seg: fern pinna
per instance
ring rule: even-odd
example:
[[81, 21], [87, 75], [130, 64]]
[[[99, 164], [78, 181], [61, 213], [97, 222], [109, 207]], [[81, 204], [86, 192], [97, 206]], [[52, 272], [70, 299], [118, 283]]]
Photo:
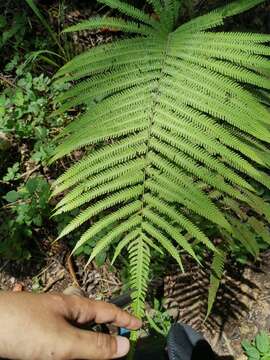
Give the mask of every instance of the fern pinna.
[[[106, 234], [97, 242], [90, 256], [89, 262], [110, 245], [115, 246], [115, 257], [125, 248], [129, 251], [131, 282], [133, 290], [133, 308], [136, 315], [143, 316], [152, 250], [167, 251], [183, 269], [180, 251], [185, 251], [199, 261], [193, 245], [200, 243], [215, 253], [216, 249], [212, 242], [198, 226], [198, 217], [218, 226], [227, 240], [240, 241], [254, 256], [259, 252], [255, 234], [267, 233], [266, 222], [270, 220], [270, 207], [260, 197], [255, 188], [256, 183], [270, 189], [270, 179], [263, 170], [270, 165], [270, 153], [266, 144], [270, 142], [269, 121], [269, 110], [262, 104], [260, 90], [269, 91], [269, 35], [262, 34], [212, 31], [222, 25], [225, 18], [242, 12], [260, 4], [264, 0], [240, 0], [178, 26], [181, 0], [146, 0], [153, 11], [150, 15], [122, 0], [98, 0], [125, 15], [125, 19], [110, 17], [95, 17], [69, 28], [65, 31], [106, 28], [129, 34], [112, 43], [99, 46], [80, 54], [60, 69], [56, 76], [59, 83], [73, 82], [73, 86], [56, 99], [61, 103], [58, 113], [85, 104], [87, 110], [64, 129], [53, 159], [56, 160], [79, 148], [86, 147], [88, 154], [58, 178], [54, 185], [54, 196], [64, 192], [65, 196], [58, 204], [55, 213], [60, 214], [80, 207], [81, 211], [59, 235], [63, 237], [82, 225], [90, 224], [76, 245], [75, 250], [92, 241], [101, 232]], [[252, 216], [246, 216], [244, 209], [248, 208]], [[265, 234], [264, 239], [270, 244], [269, 236]]]

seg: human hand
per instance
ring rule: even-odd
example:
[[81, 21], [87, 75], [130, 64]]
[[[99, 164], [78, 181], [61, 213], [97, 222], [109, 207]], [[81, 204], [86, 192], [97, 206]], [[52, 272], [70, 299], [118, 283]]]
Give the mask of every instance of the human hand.
[[31, 360], [61, 360], [84, 359], [92, 360], [97, 359], [115, 359], [126, 355], [129, 350], [129, 339], [79, 329], [70, 323], [81, 325], [93, 321], [98, 324], [105, 323], [112, 323], [117, 326], [135, 330], [141, 326], [141, 321], [113, 305], [104, 302], [94, 301], [84, 298], [59, 294], [39, 294], [0, 292], [0, 317], [1, 321], [0, 332], [0, 357], [12, 359]]

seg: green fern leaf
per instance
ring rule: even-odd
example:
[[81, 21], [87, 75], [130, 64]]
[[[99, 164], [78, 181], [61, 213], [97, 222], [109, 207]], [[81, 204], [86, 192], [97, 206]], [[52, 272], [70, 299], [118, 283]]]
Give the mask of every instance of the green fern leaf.
[[98, 0], [99, 2], [112, 8], [112, 9], [116, 9], [124, 14], [129, 16], [144, 23], [152, 25], [156, 25], [155, 21], [150, 18], [147, 14], [131, 5], [124, 2], [120, 0]]
[[114, 252], [114, 255], [112, 261], [111, 260], [112, 266], [119, 255], [120, 255], [123, 249], [129, 245], [132, 241], [133, 240], [138, 237], [140, 232], [138, 231], [140, 230], [136, 229], [130, 232], [129, 230], [128, 236], [127, 234], [120, 242], [119, 241]]
[[[199, 257], [193, 245], [199, 243], [214, 253], [213, 267], [218, 277], [211, 276], [213, 285], [210, 289], [208, 315], [211, 310], [225, 259], [223, 248], [221, 253], [197, 224], [204, 219], [219, 228], [225, 239], [231, 238], [240, 242], [253, 256], [258, 256], [257, 236], [269, 243], [266, 225], [270, 220], [270, 207], [256, 192], [257, 185], [270, 189], [270, 181], [266, 170], [270, 165], [269, 93], [269, 35], [210, 30], [222, 24], [227, 17], [236, 15], [263, 2], [262, 0], [239, 0], [190, 21], [177, 27], [181, 0], [146, 0], [152, 13], [147, 13], [123, 0], [100, 0], [99, 2], [123, 14], [125, 18], [92, 18], [64, 31], [105, 28], [114, 29], [133, 35], [88, 50], [68, 62], [55, 76], [55, 81], [60, 84], [71, 82], [72, 86], [56, 98], [60, 105], [55, 115], [84, 105], [85, 111], [65, 128], [55, 140], [58, 144], [52, 162], [84, 147], [86, 155], [56, 180], [53, 189], [53, 196], [65, 194], [55, 208], [55, 215], [79, 209], [79, 214], [60, 233], [59, 238], [67, 235], [82, 225], [85, 230], [73, 251], [86, 244], [96, 242], [96, 236], [103, 234], [90, 255], [89, 262], [110, 246], [116, 247], [113, 262], [126, 247], [129, 253], [131, 285], [133, 292], [133, 308], [136, 315], [142, 317], [149, 274], [151, 252], [168, 252], [183, 270], [180, 252], [184, 251], [198, 261]], [[241, 209], [247, 207], [251, 210], [252, 218]]]
[[201, 16], [185, 24], [179, 28], [176, 32], [192, 31], [192, 32], [205, 30], [213, 28], [219, 26], [223, 24], [223, 20], [227, 17], [233, 16], [248, 10], [253, 7], [259, 4], [264, 2], [264, 0], [238, 0], [240, 1], [235, 1], [217, 10], [215, 10], [206, 15]]
[[210, 314], [213, 307], [217, 292], [220, 285], [221, 278], [223, 274], [224, 265], [226, 260], [227, 253], [223, 250], [225, 249], [219, 249], [219, 252], [215, 253], [213, 259], [211, 269], [210, 282], [208, 296], [208, 305], [206, 319], [207, 319]]
[[147, 2], [148, 3], [153, 6], [153, 10], [159, 15], [161, 15], [164, 10], [161, 0], [146, 0]]
[[158, 242], [159, 242], [162, 247], [176, 260], [180, 267], [183, 272], [184, 270], [181, 259], [179, 255], [179, 253], [175, 246], [158, 230], [152, 225], [151, 224], [147, 222], [143, 222], [142, 224], [142, 228], [146, 233], [152, 237]]
[[65, 29], [63, 32], [73, 32], [85, 30], [89, 30], [100, 29], [104, 28], [115, 29], [119, 31], [132, 33], [136, 33], [144, 35], [150, 35], [152, 32], [150, 27], [144, 26], [137, 24], [139, 23], [125, 21], [120, 19], [112, 18], [108, 18], [96, 17], [98, 18], [93, 18], [89, 20], [86, 20], [78, 24]]
[[131, 276], [130, 282], [131, 288], [135, 290], [132, 295], [133, 299], [133, 303], [132, 305], [133, 311], [138, 317], [142, 318], [144, 314], [145, 303], [145, 299], [147, 288], [148, 281], [149, 277], [150, 259], [150, 250], [148, 244], [144, 241], [142, 237], [138, 237], [137, 239], [132, 241], [128, 247], [129, 253], [130, 270]]
[[111, 243], [112, 243], [114, 239], [126, 232], [132, 230], [132, 229], [140, 224], [140, 218], [139, 216], [135, 216], [115, 227], [113, 231], [109, 232], [107, 235], [102, 238], [94, 248], [89, 259], [89, 263], [90, 262], [101, 252]]

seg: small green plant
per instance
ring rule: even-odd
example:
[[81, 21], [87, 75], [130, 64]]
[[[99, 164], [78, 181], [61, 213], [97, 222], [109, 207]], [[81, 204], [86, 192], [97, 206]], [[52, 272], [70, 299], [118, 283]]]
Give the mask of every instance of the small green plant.
[[[84, 226], [84, 231], [74, 250], [93, 243], [99, 233], [106, 231], [91, 252], [89, 262], [112, 244], [117, 257], [126, 248], [129, 255], [130, 283], [133, 290], [133, 311], [138, 316], [143, 316], [152, 255], [155, 248], [162, 249], [172, 256], [183, 270], [181, 254], [184, 250], [200, 264], [200, 258], [196, 249], [203, 246], [214, 254], [212, 278], [209, 296], [210, 311], [216, 292], [231, 239], [242, 244], [255, 259], [259, 255], [258, 236], [269, 245], [270, 239], [267, 224], [270, 220], [270, 205], [259, 196], [254, 183], [270, 190], [270, 180], [266, 170], [270, 163], [270, 152], [266, 144], [270, 142], [269, 113], [258, 93], [259, 89], [269, 91], [269, 35], [249, 33], [213, 31], [224, 24], [226, 18], [239, 14], [263, 2], [263, 0], [239, 0], [185, 23], [178, 21], [182, 4], [181, 0], [146, 0], [152, 10], [148, 13], [123, 0], [98, 0], [123, 14], [125, 18], [95, 17], [65, 30], [65, 32], [106, 28], [133, 35], [91, 49], [71, 60], [55, 75], [56, 83], [63, 84], [72, 82], [73, 86], [57, 98], [61, 105], [56, 114], [86, 106], [86, 111], [69, 125], [58, 138], [59, 142], [53, 161], [86, 146], [86, 155], [58, 178], [54, 185], [54, 195], [65, 194], [57, 206], [55, 215], [79, 209], [81, 213], [59, 234], [61, 238]], [[224, 245], [222, 254], [201, 226], [204, 221], [215, 225]]]
[[156, 299], [154, 299], [154, 305], [153, 309], [149, 312], [146, 311], [146, 318], [148, 322], [150, 329], [154, 330], [155, 331], [159, 334], [165, 337], [168, 335], [170, 328], [172, 324], [172, 320], [170, 316], [166, 310], [164, 308], [161, 302], [160, 302]]
[[28, 242], [34, 235], [33, 233], [44, 225], [44, 221], [49, 217], [50, 209], [48, 202], [50, 191], [50, 186], [46, 180], [42, 177], [35, 177], [30, 179], [22, 186], [21, 186], [16, 190], [12, 190], [6, 193], [1, 199], [4, 200], [4, 204], [0, 210], [0, 217], [6, 220], [0, 223], [0, 235], [1, 233], [0, 255], [10, 259], [22, 259], [29, 258], [31, 254], [28, 244]]
[[[46, 163], [52, 154], [53, 146], [48, 140], [51, 136], [51, 132], [55, 131], [64, 124], [67, 119], [66, 115], [48, 119], [48, 117], [53, 108], [53, 98], [63, 89], [51, 84], [50, 79], [43, 74], [34, 77], [30, 72], [24, 72], [22, 68], [19, 73], [17, 68], [17, 73], [18, 77], [16, 82], [11, 86], [6, 87], [0, 94], [0, 132], [11, 135], [14, 141], [19, 142], [25, 140], [32, 143], [31, 158], [35, 163]], [[19, 167], [18, 161], [9, 168], [7, 173], [3, 179], [5, 181], [15, 180]]]
[[[48, 117], [54, 108], [53, 99], [64, 88], [51, 84], [51, 80], [43, 74], [35, 75], [31, 72], [31, 65], [24, 62], [19, 63], [13, 59], [6, 66], [2, 84], [3, 89], [0, 93], [0, 137], [4, 142], [0, 152], [1, 157], [0, 170], [0, 234], [1, 240], [0, 255], [11, 259], [28, 259], [31, 255], [31, 245], [49, 217], [51, 209], [48, 203], [49, 197], [49, 186], [48, 181], [42, 173], [53, 151], [53, 145], [50, 140], [69, 119], [67, 116], [59, 116], [52, 118]], [[16, 79], [11, 77], [15, 71]]]
[[19, 179], [21, 175], [19, 171], [20, 171], [20, 166], [19, 162], [17, 162], [12, 165], [12, 166], [7, 169], [7, 173], [6, 174], [3, 178], [4, 183], [5, 182], [9, 182], [12, 181], [17, 180]]
[[255, 337], [254, 341], [250, 342], [248, 340], [244, 340], [242, 343], [243, 350], [244, 350], [246, 355], [248, 358], [248, 360], [270, 360], [270, 336], [266, 331], [262, 331], [258, 333], [259, 334]]

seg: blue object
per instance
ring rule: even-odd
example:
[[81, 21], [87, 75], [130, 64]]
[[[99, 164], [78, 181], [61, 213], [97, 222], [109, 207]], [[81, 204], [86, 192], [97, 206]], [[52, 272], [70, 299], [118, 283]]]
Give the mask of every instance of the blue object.
[[129, 335], [130, 332], [131, 331], [125, 328], [120, 328], [119, 332], [120, 336], [124, 336]]

